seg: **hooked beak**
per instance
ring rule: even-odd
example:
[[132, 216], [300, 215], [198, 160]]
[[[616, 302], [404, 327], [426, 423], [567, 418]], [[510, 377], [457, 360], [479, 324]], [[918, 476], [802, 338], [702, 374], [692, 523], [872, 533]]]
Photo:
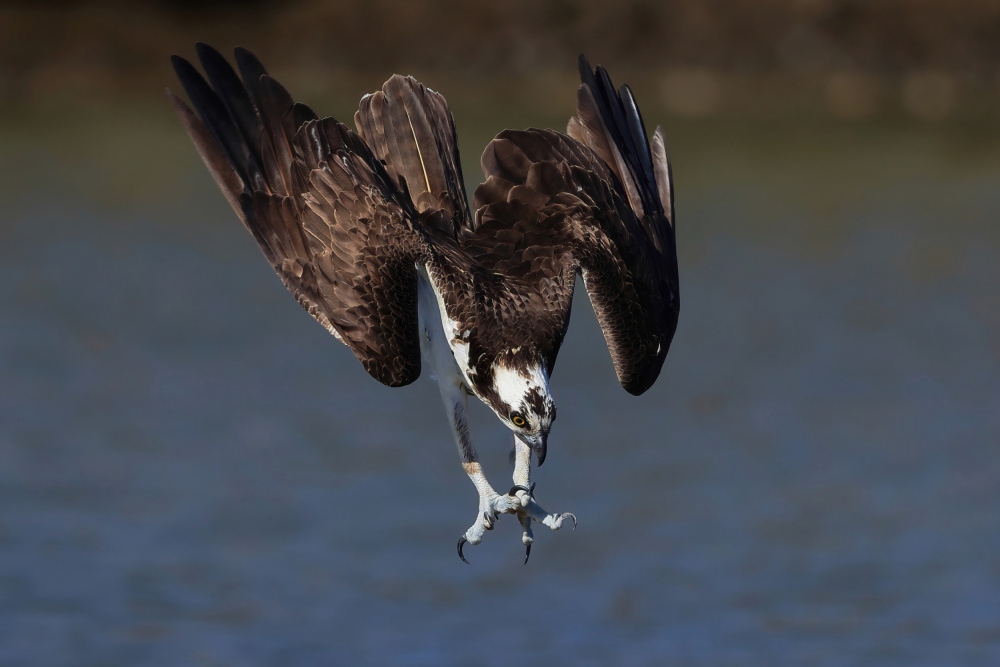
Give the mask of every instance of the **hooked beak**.
[[516, 433], [516, 437], [530, 447], [536, 455], [538, 467], [541, 467], [546, 457], [547, 449], [547, 433], [543, 432], [533, 436]]

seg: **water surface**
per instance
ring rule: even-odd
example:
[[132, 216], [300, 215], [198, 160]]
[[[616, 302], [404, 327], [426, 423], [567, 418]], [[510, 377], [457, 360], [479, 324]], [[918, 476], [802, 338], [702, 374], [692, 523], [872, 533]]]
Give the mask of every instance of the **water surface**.
[[[639, 399], [620, 389], [589, 304], [579, 301], [551, 386], [560, 410], [535, 494], [546, 508], [577, 513], [578, 531], [537, 532], [531, 563], [524, 567], [517, 523], [508, 517], [461, 564], [454, 543], [476, 514], [476, 494], [461, 470], [434, 384], [427, 378], [393, 391], [371, 380], [351, 355], [289, 299], [170, 118], [137, 114], [69, 125], [9, 118], [0, 131], [0, 555], [0, 664], [25, 665], [559, 664], [991, 665], [1000, 662], [1000, 232], [1000, 133], [992, 126], [673, 121], [667, 127], [677, 178], [683, 305], [678, 333], [658, 383]], [[509, 434], [481, 407], [471, 425], [489, 476], [499, 489], [508, 477]], [[500, 127], [480, 127], [461, 134], [471, 181], [479, 146]]]

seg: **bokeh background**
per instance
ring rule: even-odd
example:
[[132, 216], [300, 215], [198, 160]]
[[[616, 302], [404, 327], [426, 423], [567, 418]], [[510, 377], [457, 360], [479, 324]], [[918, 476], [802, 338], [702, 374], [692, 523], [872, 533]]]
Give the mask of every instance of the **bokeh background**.
[[[0, 665], [626, 664], [631, 665], [1000, 665], [1000, 5], [988, 0], [535, 1], [58, 2], [34, 0], [0, 7]], [[560, 413], [535, 493], [544, 507], [578, 514], [578, 531], [537, 532], [531, 563], [523, 566], [517, 523], [505, 518], [463, 565], [453, 550], [475, 515], [475, 494], [460, 468], [432, 380], [393, 391], [379, 385], [288, 297], [211, 181], [166, 103], [170, 53], [193, 57], [195, 41], [251, 48], [299, 100], [343, 120], [393, 72], [410, 73], [446, 95], [455, 111], [470, 189], [479, 181], [478, 154], [504, 127], [564, 127], [575, 101], [575, 58], [581, 50], [635, 90], [649, 125], [663, 124], [675, 166], [683, 305], [678, 335], [657, 385], [637, 399], [620, 390], [590, 306], [581, 298], [552, 383]], [[496, 487], [508, 477], [509, 435], [484, 408], [476, 410], [472, 431]]]

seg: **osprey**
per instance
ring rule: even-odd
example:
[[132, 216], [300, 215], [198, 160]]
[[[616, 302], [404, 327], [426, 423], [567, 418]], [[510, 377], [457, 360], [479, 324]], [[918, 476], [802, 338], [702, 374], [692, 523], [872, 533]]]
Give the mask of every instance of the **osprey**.
[[[532, 521], [558, 530], [573, 514], [545, 512], [535, 501], [529, 477], [532, 452], [541, 467], [546, 457], [548, 435], [556, 413], [548, 382], [568, 325], [576, 275], [580, 273], [606, 339], [620, 384], [633, 395], [644, 393], [657, 378], [677, 326], [679, 298], [671, 172], [660, 127], [649, 142], [635, 99], [627, 85], [616, 91], [603, 67], [593, 70], [581, 54], [576, 116], [570, 119], [566, 134], [546, 129], [504, 130], [487, 146], [481, 161], [486, 180], [475, 191], [471, 208], [466, 197], [453, 117], [444, 98], [411, 77], [393, 75], [378, 92], [363, 97], [352, 129], [293, 100], [247, 49], [235, 49], [238, 73], [214, 48], [196, 45], [207, 80], [186, 60], [174, 55], [172, 64], [195, 110], [168, 91], [171, 102], [212, 176], [283, 282], [308, 313], [351, 350], [372, 377], [393, 388], [414, 382], [421, 372], [421, 353], [435, 374], [463, 467], [480, 495], [476, 520], [458, 541], [458, 554], [464, 562], [463, 545], [479, 543], [501, 514], [517, 515], [528, 560], [533, 539]], [[467, 420], [467, 395], [481, 399], [514, 434], [513, 488], [501, 494], [486, 480], [471, 440]]]

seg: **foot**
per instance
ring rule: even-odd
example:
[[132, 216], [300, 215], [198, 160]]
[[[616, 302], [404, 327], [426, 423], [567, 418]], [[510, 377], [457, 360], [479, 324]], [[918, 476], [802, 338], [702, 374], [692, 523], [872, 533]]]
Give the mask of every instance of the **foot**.
[[513, 487], [505, 496], [493, 492], [480, 496], [479, 517], [460, 539], [458, 543], [458, 554], [463, 561], [468, 563], [463, 554], [463, 548], [466, 543], [477, 545], [481, 542], [486, 530], [492, 530], [501, 514], [516, 514], [522, 527], [522, 542], [526, 548], [526, 563], [530, 554], [533, 537], [531, 526], [532, 521], [539, 522], [553, 530], [558, 530], [565, 520], [571, 520], [575, 531], [577, 520], [572, 513], [549, 514], [537, 504], [531, 495], [534, 485], [529, 488], [519, 485]]

